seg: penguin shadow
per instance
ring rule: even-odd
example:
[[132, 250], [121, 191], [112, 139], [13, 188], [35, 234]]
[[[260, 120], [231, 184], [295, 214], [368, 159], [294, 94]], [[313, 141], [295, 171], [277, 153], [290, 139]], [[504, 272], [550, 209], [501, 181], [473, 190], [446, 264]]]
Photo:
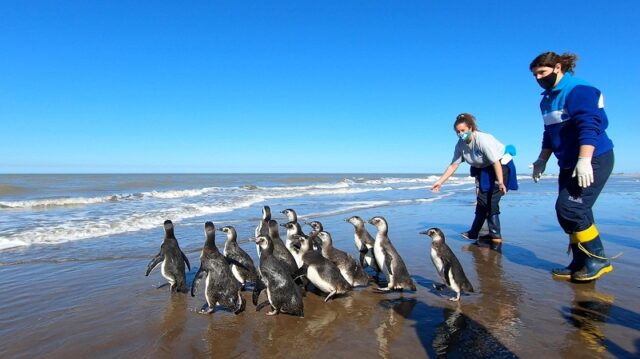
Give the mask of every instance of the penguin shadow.
[[[597, 353], [607, 351], [615, 357], [627, 358], [638, 354], [638, 350], [634, 353], [630, 353], [606, 337], [604, 324], [624, 326], [637, 331], [640, 321], [640, 314], [618, 306], [614, 305], [615, 297], [609, 293], [600, 292], [595, 289], [595, 282], [583, 284], [570, 284], [574, 294], [574, 298], [570, 306], [562, 307], [560, 311], [563, 318], [571, 325], [577, 329], [575, 332], [568, 334], [567, 343], [574, 343], [579, 346], [587, 348]], [[637, 350], [640, 344], [640, 338], [634, 342]], [[569, 346], [566, 350], [572, 350]]]
[[517, 355], [512, 352], [496, 337], [482, 325], [465, 314], [460, 304], [454, 306], [442, 308], [442, 321], [435, 327], [430, 341], [430, 345], [427, 349], [430, 356], [441, 358], [467, 358], [471, 357], [490, 358], [517, 358]]
[[232, 353], [243, 350], [243, 346], [241, 342], [243, 338], [243, 328], [245, 328], [244, 320], [242, 316], [225, 316], [208, 320], [206, 332], [203, 338], [205, 347], [203, 355], [198, 355], [201, 357], [220, 357], [220, 353], [226, 353], [226, 357], [236, 357]]
[[383, 358], [391, 358], [391, 344], [395, 341], [396, 337], [400, 335], [402, 331], [404, 321], [412, 317], [412, 313], [415, 307], [419, 302], [414, 298], [401, 297], [394, 299], [386, 299], [379, 301], [378, 306], [385, 309], [380, 315], [380, 321], [374, 331], [375, 336], [378, 346], [378, 354]]
[[172, 353], [173, 349], [176, 345], [176, 341], [184, 331], [187, 322], [188, 304], [188, 300], [187, 296], [181, 295], [168, 298], [161, 324], [161, 330], [159, 350], [163, 353]]
[[[419, 286], [425, 289], [430, 293], [436, 296], [444, 298], [450, 298], [451, 296], [455, 296], [456, 293], [452, 290], [446, 287], [444, 283], [437, 282], [426, 278], [419, 275], [412, 275], [412, 277], [417, 286]], [[462, 293], [461, 298], [470, 294], [467, 293]], [[447, 296], [446, 293], [450, 293], [452, 295]]]
[[[474, 358], [478, 357], [489, 358], [518, 358], [514, 354], [482, 325], [463, 313], [466, 307], [458, 303], [448, 302], [445, 307], [434, 307], [413, 298], [398, 298], [381, 301], [380, 306], [391, 311], [389, 318], [384, 320], [376, 331], [378, 338], [379, 345], [386, 344], [387, 352], [381, 350], [381, 354], [388, 353], [388, 346], [393, 334], [383, 330], [389, 331], [388, 326], [398, 327], [400, 323], [400, 318], [416, 322], [412, 326], [415, 330], [421, 344], [429, 357], [442, 358]], [[384, 334], [384, 338], [381, 339], [379, 334]]]

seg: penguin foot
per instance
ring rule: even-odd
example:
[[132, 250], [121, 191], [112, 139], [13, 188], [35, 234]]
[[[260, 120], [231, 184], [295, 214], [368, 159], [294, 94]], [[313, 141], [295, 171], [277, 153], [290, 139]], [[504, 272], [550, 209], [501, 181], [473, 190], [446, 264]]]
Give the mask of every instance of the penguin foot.
[[337, 294], [337, 291], [332, 291], [332, 292], [328, 294], [324, 301], [324, 302], [328, 302], [333, 296]]
[[238, 307], [235, 312], [233, 313], [237, 315], [238, 314], [245, 310], [246, 306], [246, 302], [239, 294], [239, 297], [240, 303]]
[[387, 293], [391, 292], [391, 288], [387, 287], [379, 287], [377, 288], [373, 288], [373, 291], [377, 293]]
[[460, 294], [459, 294], [455, 297], [453, 297], [449, 298], [450, 301], [457, 302], [460, 300]]
[[206, 302], [202, 307], [199, 313], [202, 314], [210, 314], [214, 313], [214, 307], [209, 307], [209, 306]]
[[265, 301], [257, 305], [256, 306], [256, 311], [259, 311], [264, 307], [269, 304], [271, 303], [267, 300], [265, 300]]
[[266, 315], [271, 316], [277, 315], [279, 312], [279, 310], [275, 309], [274, 309], [271, 311], [266, 313]]
[[439, 291], [440, 291], [446, 288], [446, 285], [444, 284], [433, 283], [432, 285], [434, 289], [438, 290]]
[[165, 284], [162, 284], [157, 287], [156, 288], [156, 289], [160, 289], [165, 287], [171, 284], [167, 283], [163, 283]]

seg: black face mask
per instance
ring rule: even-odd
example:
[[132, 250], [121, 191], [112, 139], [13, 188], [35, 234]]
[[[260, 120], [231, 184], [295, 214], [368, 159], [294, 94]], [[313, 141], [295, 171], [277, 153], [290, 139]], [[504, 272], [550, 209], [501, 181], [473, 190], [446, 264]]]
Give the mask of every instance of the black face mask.
[[545, 90], [549, 91], [553, 88], [556, 82], [558, 73], [553, 72], [548, 75], [544, 77], [537, 79], [538, 84]]

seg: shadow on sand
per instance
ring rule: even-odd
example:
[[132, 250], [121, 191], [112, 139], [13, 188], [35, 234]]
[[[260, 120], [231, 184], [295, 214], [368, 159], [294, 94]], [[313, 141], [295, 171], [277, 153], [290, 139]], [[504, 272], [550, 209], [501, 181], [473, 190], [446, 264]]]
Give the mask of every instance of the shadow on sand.
[[400, 298], [380, 301], [380, 306], [392, 310], [396, 314], [406, 319], [415, 321], [414, 327], [421, 343], [430, 357], [445, 358], [518, 358], [483, 326], [464, 314], [459, 303], [453, 303], [449, 306], [444, 308], [430, 306], [413, 298], [404, 298]]
[[634, 329], [640, 328], [640, 314], [634, 312], [618, 306], [614, 305], [615, 296], [595, 290], [595, 281], [587, 284], [570, 284], [575, 294], [571, 306], [561, 308], [561, 314], [569, 324], [573, 325], [577, 330], [568, 334], [567, 341], [574, 341], [596, 353], [608, 352], [612, 355], [619, 358], [629, 358], [638, 354], [640, 347], [640, 339], [635, 341], [636, 351], [632, 353], [626, 350], [606, 337], [604, 327], [606, 323], [619, 325]]

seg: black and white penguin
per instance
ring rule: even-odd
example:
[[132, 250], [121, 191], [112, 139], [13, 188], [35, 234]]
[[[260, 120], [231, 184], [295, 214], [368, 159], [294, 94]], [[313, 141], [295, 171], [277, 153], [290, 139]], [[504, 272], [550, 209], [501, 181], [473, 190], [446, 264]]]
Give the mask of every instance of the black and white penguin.
[[273, 219], [269, 221], [269, 236], [272, 241], [273, 249], [273, 254], [277, 259], [281, 260], [290, 271], [291, 275], [294, 276], [297, 271], [299, 267], [296, 260], [290, 251], [289, 251], [280, 237], [279, 230], [279, 226], [277, 222]]
[[312, 229], [308, 236], [311, 241], [312, 241], [313, 249], [316, 250], [321, 250], [322, 248], [322, 244], [321, 240], [317, 237], [318, 234], [324, 230], [324, 228], [321, 222], [317, 221], [313, 221], [309, 222], [305, 222], [305, 224], [309, 225]]
[[190, 272], [190, 264], [188, 259], [181, 250], [175, 237], [173, 223], [168, 219], [164, 223], [165, 236], [161, 245], [160, 251], [149, 263], [146, 271], [145, 276], [149, 275], [151, 271], [161, 264], [161, 272], [163, 277], [169, 281], [171, 292], [176, 292], [188, 293], [186, 282], [185, 263]]
[[[271, 219], [271, 211], [270, 207], [265, 205], [262, 209], [262, 217], [255, 230], [255, 238], [261, 235], [265, 236], [269, 235], [269, 222]], [[256, 243], [256, 249], [259, 258], [260, 255], [260, 250], [258, 245]]]
[[[288, 270], [280, 260], [276, 258], [273, 254], [274, 249], [272, 241], [268, 236], [259, 236], [255, 239], [261, 250], [259, 272], [259, 279], [255, 286], [252, 300], [258, 312], [265, 304], [270, 304], [272, 310], [266, 315], [275, 315], [281, 312], [301, 317], [304, 317], [304, 310], [301, 290], [295, 283]], [[263, 289], [266, 289], [268, 301], [258, 304], [259, 295]]]
[[241, 295], [241, 287], [239, 282], [235, 278], [229, 266], [225, 257], [219, 251], [215, 243], [215, 225], [211, 222], [205, 222], [205, 234], [206, 238], [200, 258], [201, 260], [201, 265], [193, 280], [191, 291], [192, 298], [196, 295], [198, 285], [201, 280], [205, 278], [205, 294], [206, 302], [201, 309], [201, 313], [205, 314], [214, 312], [216, 304], [224, 307], [238, 314], [244, 310], [246, 304]]
[[[447, 286], [457, 293], [456, 297], [449, 298], [453, 301], [459, 301], [462, 292], [474, 292], [472, 285], [468, 280], [460, 263], [455, 255], [445, 242], [445, 234], [438, 228], [432, 228], [419, 233], [432, 237], [431, 257], [432, 261], [439, 275]], [[442, 285], [435, 288], [442, 289]]]
[[366, 286], [369, 282], [369, 277], [360, 265], [356, 261], [353, 257], [345, 252], [335, 248], [333, 245], [331, 234], [325, 231], [320, 231], [317, 236], [321, 243], [321, 252], [323, 256], [328, 259], [336, 265], [347, 282], [353, 286]]
[[305, 236], [299, 236], [301, 247], [300, 252], [301, 252], [307, 279], [318, 289], [323, 292], [328, 293], [325, 302], [329, 301], [334, 295], [344, 294], [351, 290], [352, 286], [346, 281], [340, 272], [339, 268], [332, 262], [326, 258], [322, 256], [321, 252], [312, 250], [310, 240]]
[[376, 261], [374, 250], [375, 240], [366, 229], [364, 220], [358, 216], [353, 216], [345, 220], [346, 222], [351, 223], [354, 227], [354, 239], [355, 245], [360, 255], [359, 259], [360, 261], [360, 265], [364, 268], [371, 267], [376, 273], [375, 279], [377, 280], [381, 271]]
[[288, 222], [280, 225], [288, 230], [287, 232], [285, 244], [286, 248], [290, 251], [295, 259], [299, 254], [300, 243], [298, 237], [303, 235], [301, 227], [299, 223], [295, 222]]
[[288, 222], [293, 222], [297, 223], [298, 221], [298, 217], [296, 211], [292, 209], [289, 208], [282, 211], [280, 212], [283, 214], [287, 217]]
[[388, 225], [386, 219], [380, 216], [370, 218], [369, 223], [373, 225], [377, 228], [377, 232], [374, 245], [375, 258], [379, 268], [384, 272], [388, 280], [387, 288], [378, 288], [382, 291], [399, 290], [407, 289], [415, 291], [416, 287], [414, 282], [411, 278], [409, 273], [403, 260], [391, 242], [388, 236]]
[[242, 289], [247, 282], [255, 283], [257, 278], [257, 272], [253, 261], [249, 255], [237, 244], [237, 232], [233, 226], [226, 226], [218, 229], [218, 230], [224, 232], [227, 236], [224, 246], [223, 253], [229, 264], [234, 277], [241, 283]]

